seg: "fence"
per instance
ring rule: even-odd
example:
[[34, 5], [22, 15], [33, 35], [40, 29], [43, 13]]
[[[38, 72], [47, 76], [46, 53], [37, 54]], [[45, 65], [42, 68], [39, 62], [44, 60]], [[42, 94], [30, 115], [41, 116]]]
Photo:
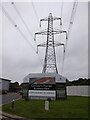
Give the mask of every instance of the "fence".
[[90, 96], [89, 90], [90, 88], [90, 86], [67, 86], [67, 95], [74, 96], [72, 95], [79, 96]]

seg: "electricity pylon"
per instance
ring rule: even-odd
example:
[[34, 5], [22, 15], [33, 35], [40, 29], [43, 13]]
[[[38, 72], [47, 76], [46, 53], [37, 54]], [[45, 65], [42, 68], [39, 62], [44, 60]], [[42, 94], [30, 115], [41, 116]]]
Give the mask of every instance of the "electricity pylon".
[[41, 19], [40, 20], [40, 28], [41, 26], [41, 22], [43, 21], [47, 21], [48, 22], [48, 26], [47, 30], [35, 33], [35, 38], [34, 38], [36, 41], [36, 35], [47, 35], [47, 41], [44, 43], [39, 44], [38, 43], [37, 48], [40, 47], [46, 47], [46, 50], [44, 62], [42, 73], [58, 73], [56, 62], [55, 47], [60, 46], [64, 46], [64, 44], [59, 42], [55, 42], [54, 39], [54, 34], [58, 34], [65, 33], [66, 35], [66, 40], [67, 38], [67, 31], [59, 30], [53, 30], [53, 21], [58, 20], [60, 20], [60, 25], [62, 25], [62, 21], [60, 17], [53, 17], [51, 12], [50, 14], [49, 12], [49, 16], [47, 18]]

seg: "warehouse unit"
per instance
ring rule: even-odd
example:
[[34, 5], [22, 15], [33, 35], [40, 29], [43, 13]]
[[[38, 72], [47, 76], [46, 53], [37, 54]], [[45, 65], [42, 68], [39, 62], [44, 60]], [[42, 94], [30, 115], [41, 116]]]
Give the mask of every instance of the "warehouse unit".
[[2, 93], [7, 93], [5, 92], [9, 91], [9, 87], [11, 80], [6, 79], [2, 78], [0, 78], [0, 91], [2, 91]]
[[56, 73], [35, 73], [27, 75], [24, 79], [23, 94], [24, 99], [26, 96], [26, 98], [28, 97], [30, 99], [47, 99], [49, 98], [54, 100], [57, 99], [65, 99], [67, 97], [66, 88], [66, 78]]

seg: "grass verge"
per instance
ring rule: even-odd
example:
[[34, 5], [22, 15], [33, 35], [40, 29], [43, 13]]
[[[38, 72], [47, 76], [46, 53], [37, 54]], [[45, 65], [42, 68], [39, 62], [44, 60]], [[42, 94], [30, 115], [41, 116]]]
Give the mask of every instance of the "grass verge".
[[73, 97], [69, 96], [71, 97], [67, 97], [67, 100], [61, 100], [51, 101], [50, 104], [50, 109], [49, 111], [45, 111], [44, 106], [45, 101], [43, 100], [32, 100], [26, 101], [22, 99], [17, 101], [15, 101], [15, 105], [13, 110], [11, 107], [11, 103], [6, 105], [3, 105], [2, 107], [2, 111], [12, 114], [17, 115], [31, 119], [29, 118], [88, 118], [88, 101], [90, 98], [90, 97], [86, 97], [72, 96]]

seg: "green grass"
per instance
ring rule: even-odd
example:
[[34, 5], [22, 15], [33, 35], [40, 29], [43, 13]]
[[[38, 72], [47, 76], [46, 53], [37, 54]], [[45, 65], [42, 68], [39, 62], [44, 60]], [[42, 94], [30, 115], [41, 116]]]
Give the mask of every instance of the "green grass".
[[90, 99], [90, 96], [89, 98], [87, 97], [77, 97], [75, 96], [71, 97], [71, 96], [66, 99], [68, 100], [61, 100], [51, 101], [50, 104], [50, 109], [49, 111], [45, 111], [44, 108], [44, 102], [46, 101], [42, 100], [28, 100], [30, 101], [21, 100], [15, 101], [15, 108], [13, 109], [11, 108], [11, 104], [3, 105], [2, 109], [3, 111], [8, 113], [17, 115], [22, 116], [28, 118], [88, 118], [88, 99]]

